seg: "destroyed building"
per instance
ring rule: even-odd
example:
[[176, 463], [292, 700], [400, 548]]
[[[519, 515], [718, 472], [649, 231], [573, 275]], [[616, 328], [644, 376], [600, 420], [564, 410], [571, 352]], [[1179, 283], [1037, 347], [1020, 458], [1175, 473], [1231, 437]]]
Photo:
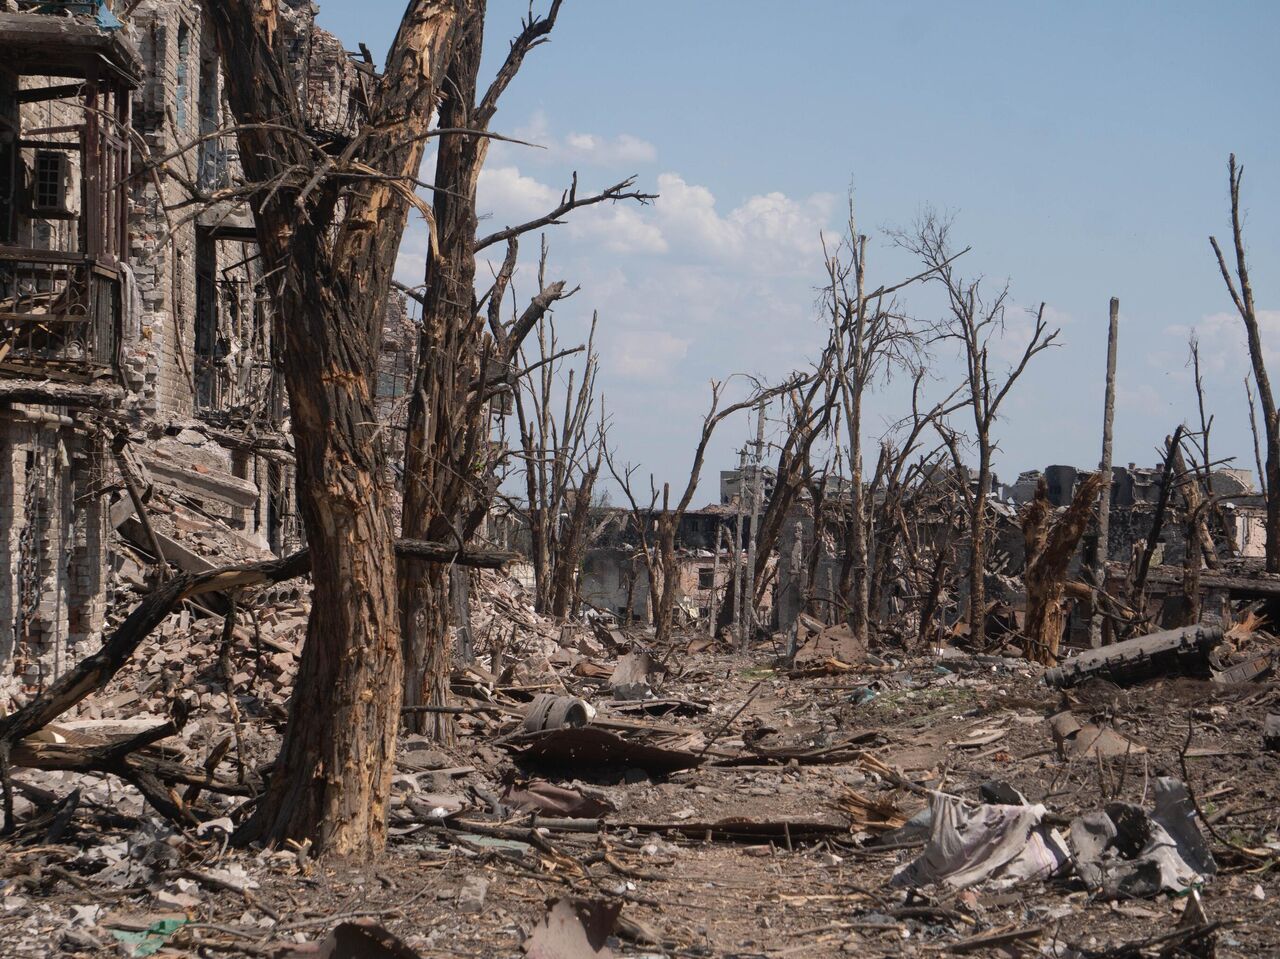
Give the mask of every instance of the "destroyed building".
[[[159, 559], [188, 570], [215, 565], [169, 536], [140, 524], [124, 476], [176, 505], [171, 523], [217, 527], [250, 554], [280, 553], [299, 542], [284, 389], [251, 218], [237, 195], [239, 164], [212, 36], [201, 7], [164, 0], [142, 0], [118, 15], [104, 2], [21, 2], [0, 14], [0, 487], [0, 663], [27, 686], [42, 687], [94, 646], [104, 627], [110, 577]], [[314, 26], [314, 8], [298, 4], [281, 12], [308, 117], [320, 138], [349, 134], [362, 74], [335, 39]]]
[[[675, 604], [687, 621], [704, 620], [723, 603], [733, 579], [733, 547], [739, 520], [735, 502], [731, 505], [711, 504], [702, 509], [685, 511], [676, 533], [677, 561], [680, 573]], [[653, 615], [648, 574], [640, 540], [627, 511], [612, 508], [613, 521], [603, 525], [604, 533], [586, 550], [579, 575], [579, 591], [584, 604], [628, 620], [650, 621]], [[770, 591], [759, 606], [761, 619], [767, 623], [772, 615], [773, 599]], [[749, 540], [748, 524], [744, 521], [741, 526], [747, 541], [741, 544], [744, 551]]]

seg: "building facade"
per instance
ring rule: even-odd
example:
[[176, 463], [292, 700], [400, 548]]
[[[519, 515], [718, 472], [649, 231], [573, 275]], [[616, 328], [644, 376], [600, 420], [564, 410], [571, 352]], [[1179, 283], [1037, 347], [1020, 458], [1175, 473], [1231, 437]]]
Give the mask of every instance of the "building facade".
[[[226, 528], [245, 548], [280, 553], [299, 543], [286, 403], [270, 308], [248, 209], [239, 199], [240, 169], [214, 41], [201, 6], [167, 0], [144, 0], [114, 9], [107, 0], [19, 0], [0, 13], [0, 673], [7, 683], [39, 689], [96, 647], [105, 625], [114, 540], [139, 540], [125, 472], [177, 497], [184, 508]], [[337, 40], [314, 25], [314, 6], [286, 2], [281, 9], [282, 28], [310, 126], [319, 141], [350, 135], [360, 104], [362, 66], [351, 61]], [[212, 560], [174, 546], [167, 563], [206, 569]], [[129, 544], [144, 555], [152, 547], [146, 540]]]

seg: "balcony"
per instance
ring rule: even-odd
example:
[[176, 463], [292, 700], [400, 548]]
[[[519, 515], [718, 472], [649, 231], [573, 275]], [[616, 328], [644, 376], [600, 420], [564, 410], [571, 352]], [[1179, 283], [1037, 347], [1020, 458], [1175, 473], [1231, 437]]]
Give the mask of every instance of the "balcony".
[[115, 373], [120, 332], [120, 286], [118, 272], [83, 254], [0, 246], [0, 377], [22, 377], [84, 383]]

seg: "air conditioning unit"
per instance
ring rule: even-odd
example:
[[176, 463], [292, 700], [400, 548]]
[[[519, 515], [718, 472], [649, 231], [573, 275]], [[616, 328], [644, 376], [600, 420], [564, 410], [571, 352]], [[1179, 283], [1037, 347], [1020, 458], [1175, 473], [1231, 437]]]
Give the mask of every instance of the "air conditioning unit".
[[66, 152], [54, 150], [36, 150], [30, 176], [30, 206], [32, 215], [44, 218], [75, 218], [81, 215], [81, 186], [79, 160]]

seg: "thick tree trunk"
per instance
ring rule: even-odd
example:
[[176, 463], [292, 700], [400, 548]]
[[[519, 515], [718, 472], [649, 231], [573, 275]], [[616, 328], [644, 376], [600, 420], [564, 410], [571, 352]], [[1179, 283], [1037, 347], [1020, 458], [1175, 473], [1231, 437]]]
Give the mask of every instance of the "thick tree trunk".
[[213, 0], [209, 7], [226, 74], [228, 99], [238, 122], [240, 154], [247, 178], [262, 187], [253, 201], [256, 229], [275, 309], [276, 334], [284, 345], [284, 365], [296, 451], [299, 506], [311, 552], [314, 589], [311, 615], [281, 750], [254, 813], [237, 834], [238, 841], [310, 840], [317, 852], [366, 855], [382, 849], [399, 714], [402, 665], [395, 577], [394, 532], [382, 483], [383, 463], [373, 399], [373, 376], [386, 300], [409, 207], [401, 177], [417, 175], [438, 84], [452, 49], [457, 4], [443, 0], [413, 0], [402, 21], [370, 108], [370, 119], [348, 160], [387, 179], [343, 180], [309, 141], [275, 6], [262, 0]]
[[397, 601], [394, 589], [394, 532], [381, 479], [381, 462], [369, 425], [376, 421], [369, 380], [354, 369], [341, 379], [330, 375], [356, 347], [349, 341], [359, 325], [326, 288], [315, 282], [299, 296], [285, 295], [280, 312], [294, 321], [281, 324], [291, 359], [285, 366], [297, 461], [298, 500], [310, 548], [314, 589], [310, 618], [283, 743], [263, 797], [237, 837], [242, 840], [311, 839], [318, 849], [351, 854], [379, 849], [385, 841], [385, 821], [399, 716], [401, 669]]
[[866, 639], [869, 630], [868, 551], [867, 545], [865, 495], [862, 489], [861, 469], [859, 464], [854, 473], [850, 507], [853, 516], [848, 547], [850, 559], [849, 570], [849, 624], [856, 636]]
[[[475, 259], [472, 247], [476, 231], [475, 194], [485, 141], [477, 136], [447, 135], [438, 140], [434, 202], [436, 242], [428, 253], [417, 376], [410, 405], [406, 438], [402, 532], [405, 537], [448, 540], [464, 533], [458, 520], [472, 477], [455, 475], [455, 470], [469, 459], [461, 448], [469, 436], [468, 392], [480, 375], [478, 351], [474, 346], [478, 325], [474, 303]], [[448, 697], [450, 656], [448, 645], [450, 618], [448, 572], [413, 562], [401, 566], [399, 586], [405, 663], [404, 700], [405, 706], [445, 705]], [[470, 125], [483, 39], [483, 12], [469, 8], [443, 89], [439, 126], [461, 129]], [[452, 719], [447, 713], [407, 712], [406, 724], [415, 731], [446, 741], [452, 738]]]

